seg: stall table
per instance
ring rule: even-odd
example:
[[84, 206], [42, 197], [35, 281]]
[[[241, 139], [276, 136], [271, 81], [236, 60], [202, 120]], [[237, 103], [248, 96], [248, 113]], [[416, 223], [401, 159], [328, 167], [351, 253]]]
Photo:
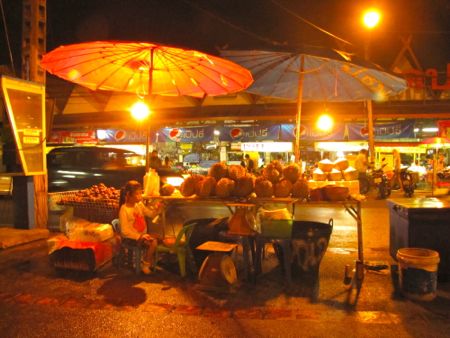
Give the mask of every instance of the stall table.
[[205, 206], [212, 205], [221, 205], [226, 206], [235, 202], [250, 203], [255, 204], [257, 209], [265, 204], [283, 204], [292, 206], [292, 213], [294, 216], [296, 207], [316, 207], [339, 206], [344, 208], [356, 222], [357, 228], [358, 258], [355, 263], [355, 273], [351, 281], [351, 285], [360, 288], [364, 277], [364, 267], [363, 242], [361, 208], [361, 202], [353, 199], [342, 201], [329, 202], [325, 201], [315, 202], [302, 202], [294, 198], [261, 198], [233, 199], [221, 199], [216, 197], [204, 198], [200, 198], [194, 195], [190, 197], [176, 196], [145, 196], [144, 199], [149, 200], [155, 200], [163, 202], [162, 217], [162, 227], [165, 228], [166, 224], [166, 210], [168, 205], [176, 203], [181, 204], [190, 204], [199, 203]]

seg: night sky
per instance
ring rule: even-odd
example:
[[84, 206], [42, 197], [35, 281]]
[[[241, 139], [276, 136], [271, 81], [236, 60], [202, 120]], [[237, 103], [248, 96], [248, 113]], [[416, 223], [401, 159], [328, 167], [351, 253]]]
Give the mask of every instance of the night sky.
[[[349, 0], [75, 0], [47, 0], [47, 46], [48, 52], [59, 45], [96, 40], [126, 40], [156, 42], [176, 46], [192, 48], [215, 54], [219, 48], [238, 49], [295, 49], [302, 45], [324, 46], [343, 49], [342, 44], [307, 25], [281, 8], [279, 4], [328, 31], [352, 43], [346, 50], [362, 54], [366, 32], [361, 28], [360, 17], [363, 9], [370, 3], [374, 3], [384, 12], [383, 21], [371, 38], [371, 60], [389, 69], [401, 46], [399, 35], [413, 34], [413, 48], [424, 68], [433, 67], [445, 73], [446, 64], [450, 61], [450, 0], [396, 0], [376, 2]], [[2, 0], [13, 50], [14, 61], [17, 69], [20, 63], [21, 0]], [[3, 24], [0, 39], [0, 64], [9, 63]]]

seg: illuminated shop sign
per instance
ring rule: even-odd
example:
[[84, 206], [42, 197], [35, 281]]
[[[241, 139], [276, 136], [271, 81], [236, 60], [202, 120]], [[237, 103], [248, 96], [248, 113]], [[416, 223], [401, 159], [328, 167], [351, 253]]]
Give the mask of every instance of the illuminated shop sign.
[[1, 81], [2, 91], [5, 102], [6, 109], [24, 173], [26, 175], [37, 175], [46, 174], [45, 151], [45, 142], [46, 136], [45, 125], [45, 89], [44, 85], [19, 79], [2, 76]]
[[242, 151], [251, 152], [292, 152], [292, 142], [243, 142], [245, 143], [241, 143], [241, 149]]

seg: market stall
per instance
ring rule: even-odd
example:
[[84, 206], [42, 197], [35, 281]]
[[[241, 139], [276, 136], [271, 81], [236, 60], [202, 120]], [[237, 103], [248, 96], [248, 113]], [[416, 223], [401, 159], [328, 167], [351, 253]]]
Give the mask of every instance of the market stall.
[[[268, 205], [286, 206], [290, 207], [292, 211], [292, 215], [295, 215], [296, 208], [300, 208], [323, 207], [342, 207], [350, 214], [355, 221], [357, 226], [358, 258], [356, 261], [355, 270], [352, 286], [360, 287], [364, 277], [364, 273], [363, 262], [364, 262], [362, 225], [361, 202], [354, 199], [348, 199], [340, 201], [319, 201], [315, 202], [307, 201], [303, 201], [293, 198], [264, 198], [252, 197], [244, 199], [240, 199], [232, 198], [224, 199], [216, 197], [202, 198], [197, 196], [185, 197], [178, 195], [173, 196], [148, 196], [144, 198], [148, 201], [156, 201], [163, 202], [162, 217], [162, 221], [161, 228], [165, 230], [167, 217], [166, 213], [169, 208], [178, 205], [187, 206], [200, 205], [205, 207], [212, 206], [236, 207], [237, 203], [256, 212], [258, 209]], [[234, 210], [230, 208], [230, 215], [233, 215]], [[254, 269], [259, 270], [253, 261]], [[249, 236], [245, 229], [243, 235]], [[253, 232], [257, 236], [257, 232]]]

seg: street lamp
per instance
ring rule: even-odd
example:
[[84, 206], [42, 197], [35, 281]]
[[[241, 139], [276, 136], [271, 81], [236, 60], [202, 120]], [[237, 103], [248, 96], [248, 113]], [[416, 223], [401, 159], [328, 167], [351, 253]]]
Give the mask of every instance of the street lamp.
[[371, 29], [375, 28], [377, 26], [381, 19], [381, 14], [379, 10], [375, 8], [371, 8], [364, 12], [363, 17], [363, 24], [367, 27], [365, 28]]
[[[364, 56], [365, 60], [369, 61], [370, 55], [370, 49], [369, 51], [371, 40], [371, 33], [374, 28], [377, 27], [381, 20], [381, 13], [378, 9], [374, 8], [368, 8], [363, 14], [362, 20], [363, 24], [367, 30], [364, 41]], [[367, 100], [367, 109], [368, 127], [369, 131], [368, 140], [369, 145], [370, 161], [373, 162], [375, 158], [374, 136], [372, 104], [372, 100]]]
[[146, 103], [142, 101], [136, 101], [130, 109], [132, 117], [136, 120], [140, 122], [147, 120], [146, 137], [145, 159], [146, 167], [146, 172], [148, 172], [149, 168], [149, 156], [150, 132], [150, 123], [149, 119], [148, 119], [151, 114], [151, 111]]
[[377, 27], [381, 20], [381, 13], [378, 9], [374, 8], [370, 8], [364, 12], [362, 18], [362, 22], [364, 26], [367, 30], [367, 32], [364, 45], [364, 56], [366, 60], [369, 60], [370, 54], [369, 48], [370, 44], [371, 36], [371, 31], [375, 28]]

